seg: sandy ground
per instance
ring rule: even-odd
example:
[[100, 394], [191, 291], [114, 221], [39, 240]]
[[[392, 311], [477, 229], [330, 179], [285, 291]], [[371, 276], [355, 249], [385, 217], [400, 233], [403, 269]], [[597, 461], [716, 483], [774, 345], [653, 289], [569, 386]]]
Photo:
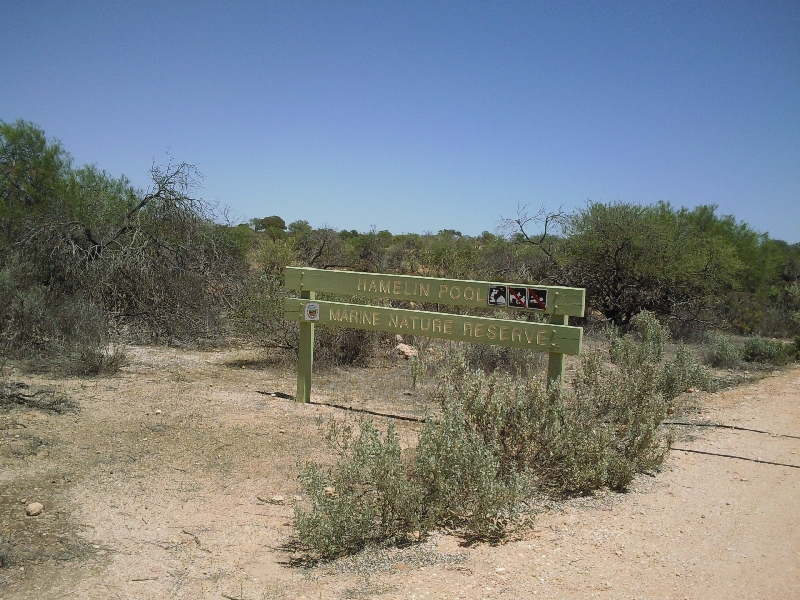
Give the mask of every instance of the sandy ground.
[[[699, 398], [703, 410], [690, 418], [759, 430], [681, 427], [676, 447], [713, 454], [673, 451], [660, 475], [638, 478], [629, 494], [602, 493], [553, 506], [536, 517], [534, 529], [501, 545], [460, 546], [457, 538], [441, 534], [424, 544], [401, 550], [368, 553], [312, 570], [292, 565], [294, 556], [284, 545], [290, 539], [298, 460], [325, 458], [318, 417], [343, 416], [343, 410], [294, 403], [269, 392], [294, 393], [293, 374], [239, 354], [142, 348], [131, 350], [131, 364], [114, 378], [51, 381], [25, 376], [30, 385], [53, 386], [79, 403], [79, 411], [59, 414], [21, 408], [0, 411], [0, 599], [216, 598], [243, 599], [290, 598], [628, 598], [677, 599], [800, 598], [800, 371], [797, 367], [731, 390]], [[422, 415], [425, 407], [419, 395], [409, 395], [407, 368], [401, 366], [368, 372], [342, 371], [321, 375], [315, 382], [315, 399], [408, 415]], [[40, 517], [26, 517], [26, 504], [37, 500], [45, 506]], [[417, 423], [397, 422], [403, 439], [412, 440]]]

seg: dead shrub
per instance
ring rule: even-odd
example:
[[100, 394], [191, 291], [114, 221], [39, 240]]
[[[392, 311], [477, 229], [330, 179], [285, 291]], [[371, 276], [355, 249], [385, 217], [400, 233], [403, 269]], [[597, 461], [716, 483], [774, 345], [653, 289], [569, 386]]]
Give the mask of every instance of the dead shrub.
[[372, 331], [337, 327], [317, 326], [315, 330], [315, 364], [323, 368], [327, 366], [366, 366], [371, 359], [375, 357], [380, 340], [380, 334]]

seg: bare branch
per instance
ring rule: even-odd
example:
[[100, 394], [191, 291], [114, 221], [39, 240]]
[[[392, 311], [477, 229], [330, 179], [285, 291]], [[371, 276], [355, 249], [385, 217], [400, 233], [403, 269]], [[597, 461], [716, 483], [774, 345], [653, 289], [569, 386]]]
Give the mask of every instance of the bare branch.
[[[523, 243], [529, 244], [539, 249], [555, 264], [559, 264], [554, 251], [553, 238], [558, 237], [557, 233], [562, 233], [569, 215], [563, 211], [561, 206], [556, 212], [548, 212], [543, 205], [532, 215], [527, 212], [528, 205], [522, 206], [518, 205], [516, 218], [501, 218], [499, 229]], [[530, 234], [529, 229], [533, 226], [541, 227], [541, 233], [536, 235]]]

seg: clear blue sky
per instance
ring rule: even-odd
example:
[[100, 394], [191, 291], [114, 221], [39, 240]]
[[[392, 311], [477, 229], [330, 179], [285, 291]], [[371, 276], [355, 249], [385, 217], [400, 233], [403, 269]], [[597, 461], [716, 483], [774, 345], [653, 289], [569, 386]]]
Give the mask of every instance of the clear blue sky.
[[800, 1], [626, 2], [96, 2], [38, 2], [27, 0], [0, 5], [0, 120], [29, 119], [62, 142], [78, 164], [91, 163], [144, 187], [151, 162], [165, 162], [167, 150], [178, 160], [196, 164], [205, 176], [202, 197], [229, 205], [241, 219], [271, 215], [344, 229], [387, 229], [395, 233], [456, 229], [471, 235], [495, 228], [501, 216], [513, 216], [518, 204], [573, 209], [588, 200], [651, 203], [662, 199], [680, 207], [713, 204], [775, 238], [800, 242]]

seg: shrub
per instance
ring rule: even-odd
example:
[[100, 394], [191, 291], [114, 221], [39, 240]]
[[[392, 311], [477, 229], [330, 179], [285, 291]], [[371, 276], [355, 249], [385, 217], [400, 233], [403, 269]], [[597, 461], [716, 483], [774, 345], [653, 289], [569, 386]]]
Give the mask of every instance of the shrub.
[[334, 365], [339, 366], [366, 366], [375, 353], [381, 335], [377, 332], [329, 326], [316, 326], [315, 331], [315, 365], [322, 367]]
[[295, 525], [301, 542], [323, 559], [358, 551], [370, 544], [397, 543], [423, 536], [434, 527], [451, 527], [469, 539], [498, 539], [513, 525], [524, 523], [524, 501], [537, 487], [554, 494], [582, 494], [602, 487], [625, 489], [637, 473], [658, 470], [668, 452], [670, 437], [660, 426], [675, 398], [689, 386], [714, 386], [706, 370], [696, 364], [687, 348], [681, 346], [674, 361], [664, 361], [665, 330], [652, 314], [642, 313], [636, 321], [637, 334], [611, 340], [611, 363], [603, 363], [601, 351], [587, 352], [571, 386], [560, 380], [548, 387], [544, 378], [521, 378], [497, 371], [491, 375], [471, 367], [462, 346], [449, 345], [438, 366], [438, 379], [434, 394], [441, 404], [441, 415], [425, 420], [413, 458], [403, 462], [396, 435], [391, 427], [383, 437], [370, 421], [360, 421], [358, 436], [351, 427], [330, 426], [327, 438], [339, 448], [340, 460], [333, 468], [307, 463], [300, 474], [303, 485], [311, 500], [311, 509], [298, 509]]
[[[428, 420], [420, 434], [413, 471], [425, 491], [425, 504], [423, 508], [427, 524], [459, 528], [466, 537], [474, 539], [495, 539], [501, 536], [509, 524], [516, 520], [524, 473], [509, 462], [509, 456], [501, 451], [501, 411], [490, 414], [489, 403], [497, 410], [502, 392], [486, 389], [483, 372], [476, 371], [466, 378], [463, 385], [451, 388], [451, 396], [445, 401], [441, 418]], [[507, 440], [507, 446], [519, 447], [514, 441]], [[481, 412], [480, 405], [487, 409]]]
[[27, 360], [29, 367], [35, 370], [52, 370], [71, 375], [78, 374], [92, 375], [115, 372], [125, 363], [125, 352], [123, 347], [117, 345], [109, 346], [109, 325], [107, 316], [103, 310], [81, 295], [57, 295], [51, 287], [32, 282], [20, 273], [21, 262], [13, 258], [0, 271], [0, 296], [5, 302], [0, 309], [3, 325], [0, 331], [0, 343], [6, 356]]
[[[249, 281], [231, 316], [238, 334], [262, 346], [286, 351], [285, 356], [287, 360], [294, 360], [299, 346], [299, 330], [298, 323], [286, 320], [283, 316], [284, 300], [290, 295], [282, 286], [281, 279], [271, 274], [262, 274]], [[376, 332], [322, 325], [317, 325], [315, 329], [314, 344], [314, 359], [315, 367], [322, 368], [333, 366], [365, 366], [375, 355], [381, 334]]]
[[793, 360], [795, 352], [792, 344], [786, 344], [778, 340], [772, 340], [758, 336], [754, 336], [747, 339], [744, 347], [743, 356], [746, 361], [756, 363], [764, 363], [778, 365], [785, 365]]
[[14, 565], [12, 550], [12, 543], [8, 539], [4, 537], [0, 537], [0, 569], [4, 569], [9, 568]]
[[734, 369], [739, 367], [742, 357], [740, 352], [726, 336], [718, 334], [710, 334], [707, 338], [706, 347], [705, 362], [711, 366], [717, 368], [727, 368]]
[[328, 559], [359, 551], [369, 545], [400, 544], [422, 538], [435, 526], [447, 526], [460, 529], [466, 538], [499, 539], [518, 512], [518, 496], [523, 487], [517, 474], [501, 477], [499, 459], [475, 427], [469, 424], [458, 403], [449, 406], [440, 420], [425, 422], [413, 459], [403, 461], [397, 437], [392, 427], [383, 435], [367, 420], [359, 421], [357, 435], [352, 426], [330, 423], [325, 437], [339, 448], [339, 461], [333, 468], [307, 462], [301, 469], [301, 483], [311, 502], [310, 508], [298, 507], [295, 512], [295, 525], [300, 543], [314, 552], [319, 558]]
[[651, 312], [643, 311], [636, 317], [636, 334], [620, 338], [611, 330], [611, 344], [610, 353], [612, 362], [620, 368], [625, 376], [652, 383], [667, 403], [671, 403], [676, 397], [692, 386], [708, 391], [717, 390], [717, 384], [709, 372], [696, 362], [690, 350], [684, 345], [679, 346], [674, 362], [664, 361], [664, 347], [669, 338], [668, 331]]
[[[569, 423], [562, 440], [558, 440], [568, 469], [553, 477], [560, 488], [567, 491], [584, 493], [602, 486], [618, 489], [626, 488], [637, 472], [657, 470], [666, 455], [667, 443], [659, 428], [669, 405], [659, 391], [657, 363], [640, 360], [636, 369], [632, 368], [637, 357], [630, 363], [617, 364], [616, 368], [602, 364], [599, 352], [585, 354], [582, 360], [582, 367], [574, 382], [575, 398], [569, 407]], [[640, 358], [652, 351], [642, 344]]]
[[415, 391], [418, 383], [422, 381], [427, 373], [428, 368], [428, 364], [424, 356], [412, 356], [409, 362], [409, 372], [412, 382], [411, 391]]
[[664, 365], [659, 381], [659, 390], [667, 401], [670, 402], [684, 392], [691, 388], [697, 388], [707, 391], [717, 391], [718, 383], [707, 369], [697, 363], [688, 347], [681, 345], [678, 349], [675, 360]]
[[283, 318], [284, 299], [289, 295], [282, 287], [281, 280], [271, 275], [262, 274], [250, 279], [231, 316], [238, 333], [244, 337], [262, 346], [296, 352], [298, 345], [298, 325]]
[[489, 373], [500, 371], [512, 374], [521, 377], [531, 377], [545, 369], [545, 357], [543, 353], [534, 352], [524, 349], [482, 344], [468, 344], [464, 349], [465, 358], [470, 369], [474, 370], [479, 369]]
[[315, 463], [308, 463], [303, 466], [300, 477], [303, 486], [311, 501], [311, 508], [298, 507], [295, 512], [295, 524], [300, 542], [314, 550], [320, 558], [331, 558], [356, 552], [371, 544], [404, 541], [420, 530], [421, 489], [405, 472], [398, 439], [392, 425], [383, 436], [369, 420], [363, 420], [358, 423], [358, 435], [351, 426], [339, 426], [335, 421], [330, 423], [326, 436], [329, 443], [337, 448], [340, 461], [333, 467], [324, 467]]

